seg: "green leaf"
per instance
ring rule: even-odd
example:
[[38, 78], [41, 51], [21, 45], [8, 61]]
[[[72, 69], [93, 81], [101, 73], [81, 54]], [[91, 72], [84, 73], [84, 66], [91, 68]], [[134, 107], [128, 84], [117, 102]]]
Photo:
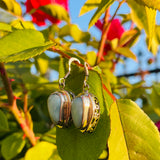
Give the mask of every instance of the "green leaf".
[[103, 150], [103, 151], [99, 158], [97, 159], [103, 159], [101, 160], [107, 159], [108, 153], [106, 150]]
[[97, 56], [95, 52], [96, 51], [91, 51], [87, 52], [87, 56], [86, 54], [87, 58], [87, 62], [92, 66], [94, 66], [96, 63]]
[[38, 57], [35, 59], [36, 63], [35, 62], [36, 67], [40, 73], [41, 75], [45, 75], [48, 69], [49, 63], [49, 61], [43, 53], [40, 57]]
[[119, 45], [122, 46], [133, 40], [133, 39], [137, 33], [138, 31], [136, 29], [132, 29], [132, 30], [125, 31], [122, 35], [122, 36], [119, 42]]
[[149, 40], [148, 45], [148, 49], [150, 49], [152, 44], [153, 37], [155, 33], [155, 29], [156, 19], [156, 10], [151, 8], [148, 8], [146, 5], [145, 7], [147, 16], [148, 26], [148, 38]]
[[13, 134], [9, 136], [2, 141], [1, 152], [2, 152], [2, 156], [7, 160], [11, 159], [13, 158], [21, 152], [25, 145], [26, 141], [24, 140], [23, 139], [23, 133], [13, 133]]
[[143, 29], [147, 32], [145, 33], [148, 33], [148, 25], [146, 11], [144, 6], [136, 3], [134, 0], [127, 0], [127, 3], [131, 9], [131, 17], [133, 21], [138, 27], [139, 29]]
[[54, 144], [43, 141], [42, 141], [35, 146], [28, 150], [25, 156], [25, 160], [61, 160], [61, 159], [58, 154], [56, 145], [54, 145]]
[[107, 68], [106, 68], [104, 69], [103, 70], [103, 76], [112, 84], [117, 84], [117, 78], [113, 73], [112, 71], [111, 73], [111, 70]]
[[154, 84], [153, 87], [150, 99], [151, 99], [152, 105], [152, 107], [155, 112], [159, 117], [160, 115], [160, 102], [159, 95], [160, 97], [159, 90], [160, 89], [159, 85]]
[[24, 21], [19, 19], [14, 21], [11, 23], [11, 26], [17, 29], [35, 29], [35, 28], [32, 22], [28, 21]]
[[79, 17], [80, 16], [81, 16], [86, 13], [98, 7], [102, 0], [86, 0], [85, 4], [83, 5], [80, 11]]
[[122, 78], [119, 78], [119, 82], [124, 85], [130, 88], [132, 88], [133, 85], [128, 82], [130, 81], [126, 78], [124, 77], [120, 77]]
[[26, 60], [40, 54], [52, 46], [53, 46], [53, 43], [49, 42], [45, 42], [45, 40], [42, 33], [39, 32], [35, 30], [29, 29], [25, 29], [27, 30], [17, 30], [0, 39], [0, 44], [1, 48], [0, 53], [0, 62], [14, 62], [22, 60]]
[[50, 4], [48, 5], [47, 5], [39, 7], [39, 9], [53, 17], [60, 20], [63, 20], [69, 23], [70, 21], [69, 15], [68, 12], [64, 9], [65, 8], [61, 6], [56, 4], [52, 5], [54, 4]]
[[90, 34], [88, 32], [84, 32], [80, 30], [80, 28], [75, 24], [69, 24], [71, 25], [66, 25], [61, 28], [59, 32], [59, 36], [61, 37], [70, 36], [75, 40], [73, 41], [80, 42], [88, 42], [90, 39]]
[[[100, 103], [100, 107], [101, 111], [100, 119], [98, 123], [97, 127], [93, 133], [81, 133], [79, 129], [76, 129], [73, 125], [68, 128], [62, 128], [64, 129], [57, 128], [56, 136], [57, 138], [57, 147], [60, 155], [63, 160], [93, 160], [97, 160], [101, 153], [102, 153], [103, 149], [105, 149], [110, 129], [109, 120], [107, 109], [107, 105], [104, 100], [103, 95], [101, 78], [97, 72], [95, 71], [90, 71], [89, 74], [88, 85], [89, 83], [90, 88], [89, 92], [95, 95], [98, 99]], [[65, 89], [68, 90], [72, 91], [76, 95], [80, 93], [82, 93], [83, 88], [84, 76], [84, 70], [83, 68], [79, 68], [74, 65], [73, 67], [72, 65], [72, 71], [70, 76], [66, 80], [66, 85]], [[60, 64], [60, 77], [63, 77], [65, 73], [69, 70], [65, 67], [68, 62], [69, 61], [66, 62], [63, 58]], [[96, 147], [97, 145], [98, 143], [98, 147]]]
[[110, 113], [111, 125], [111, 133], [109, 139], [109, 160], [118, 160], [116, 159], [125, 160], [153, 160], [157, 159], [158, 160], [160, 156], [160, 138], [158, 130], [154, 124], [149, 118], [140, 108], [137, 104], [130, 100], [126, 100], [120, 99], [122, 100], [117, 100], [117, 103], [114, 103], [111, 107]]
[[[146, 6], [140, 5], [142, 4], [137, 4], [135, 1], [131, 0], [127, 0], [128, 5], [131, 7], [131, 15], [132, 19], [140, 29], [144, 29], [148, 37], [148, 47], [150, 50], [151, 46], [151, 45], [155, 44], [155, 36], [154, 38], [155, 34], [156, 14], [156, 10], [151, 8], [149, 8]], [[156, 45], [154, 50], [152, 46], [152, 50], [154, 54], [158, 51], [155, 48], [157, 48], [157, 47]]]
[[106, 10], [114, 1], [115, 0], [102, 0], [98, 7], [98, 8], [95, 13], [91, 19], [89, 23], [89, 28], [93, 26], [97, 21], [100, 17]]
[[73, 38], [76, 42], [88, 42], [90, 39], [90, 34], [87, 32], [82, 32], [77, 25], [72, 25], [70, 29], [70, 33]]
[[12, 21], [17, 19], [18, 18], [5, 10], [1, 8], [0, 9], [0, 22], [8, 23], [12, 22]]
[[22, 15], [22, 11], [20, 6], [19, 3], [14, 0], [0, 0], [0, 6], [4, 9], [14, 14], [14, 15], [21, 16]]
[[116, 48], [115, 52], [124, 56], [128, 58], [130, 58], [136, 61], [137, 61], [137, 57], [136, 56], [130, 49], [131, 48], [123, 47], [119, 47], [117, 48]]
[[59, 37], [64, 37], [70, 35], [70, 29], [72, 25], [70, 24], [71, 25], [66, 25], [61, 28], [60, 27], [59, 33]]
[[144, 5], [148, 7], [148, 8], [157, 9], [160, 11], [160, 0], [136, 0], [136, 2]]
[[0, 22], [0, 31], [3, 31], [12, 32], [12, 28], [9, 24], [3, 23]]
[[9, 130], [9, 128], [7, 118], [5, 114], [0, 110], [0, 132], [4, 132]]

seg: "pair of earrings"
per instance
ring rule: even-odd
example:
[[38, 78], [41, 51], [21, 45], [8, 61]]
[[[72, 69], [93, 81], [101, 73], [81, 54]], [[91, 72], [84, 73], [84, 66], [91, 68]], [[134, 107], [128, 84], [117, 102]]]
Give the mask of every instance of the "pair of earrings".
[[80, 65], [80, 61], [76, 58], [72, 57], [69, 61], [69, 70], [67, 74], [62, 78], [59, 81], [60, 91], [55, 92], [50, 95], [48, 99], [48, 108], [50, 116], [54, 124], [60, 127], [68, 127], [73, 120], [75, 127], [80, 128], [81, 133], [82, 132], [93, 132], [93, 131], [97, 124], [100, 116], [100, 108], [98, 100], [94, 95], [88, 92], [89, 88], [89, 86], [87, 83], [88, 78], [89, 74], [88, 69], [88, 65], [85, 61], [84, 65], [85, 71], [85, 76], [83, 88], [83, 93], [79, 94], [76, 98], [73, 93], [68, 91], [64, 90], [65, 86], [65, 82], [66, 78], [70, 75], [71, 69], [71, 64], [73, 61], [77, 61]]

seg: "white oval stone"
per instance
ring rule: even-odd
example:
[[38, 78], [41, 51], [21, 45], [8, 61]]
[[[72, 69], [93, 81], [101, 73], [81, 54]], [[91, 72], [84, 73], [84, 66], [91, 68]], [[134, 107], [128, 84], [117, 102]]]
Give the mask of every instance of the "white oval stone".
[[71, 112], [74, 125], [78, 128], [80, 128], [82, 123], [83, 108], [83, 103], [81, 98], [79, 97], [78, 97], [74, 99], [72, 103]]
[[59, 118], [60, 114], [61, 100], [59, 96], [60, 95], [54, 94], [53, 94], [49, 96], [48, 101], [48, 108], [50, 116], [53, 122], [58, 123], [60, 116]]

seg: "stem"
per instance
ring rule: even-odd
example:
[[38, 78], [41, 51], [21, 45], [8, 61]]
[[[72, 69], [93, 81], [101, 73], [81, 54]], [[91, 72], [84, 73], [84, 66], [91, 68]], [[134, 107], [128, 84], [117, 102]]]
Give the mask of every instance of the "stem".
[[36, 138], [34, 134], [33, 130], [30, 129], [26, 122], [25, 117], [24, 119], [21, 113], [18, 109], [16, 102], [16, 99], [14, 95], [13, 94], [13, 93], [10, 80], [9, 79], [3, 63], [0, 63], [0, 71], [1, 75], [5, 90], [6, 90], [8, 99], [8, 105], [6, 105], [6, 107], [2, 103], [3, 107], [4, 107], [8, 109], [10, 110], [16, 119], [17, 121], [20, 125], [23, 131], [26, 136], [30, 141], [33, 146], [36, 144]]
[[26, 136], [29, 140], [33, 146], [36, 145], [36, 139], [34, 133], [29, 127], [26, 122], [25, 118], [23, 118], [21, 113], [18, 109], [17, 104], [16, 106], [16, 101], [15, 99], [13, 105], [10, 109], [12, 113], [15, 117], [17, 121], [20, 125], [22, 129]]
[[9, 105], [12, 106], [14, 98], [13, 92], [11, 87], [11, 83], [7, 75], [6, 71], [4, 67], [4, 64], [2, 63], [0, 63], [0, 70], [1, 76], [4, 86], [5, 89], [7, 93], [8, 101]]
[[159, 73], [160, 71], [160, 69], [158, 68], [156, 69], [143, 71], [132, 73], [120, 75], [116, 76], [119, 78], [122, 77], [126, 77], [137, 76], [141, 76], [143, 73], [143, 75], [146, 74], [144, 75], [155, 73]]
[[24, 84], [21, 84], [23, 90], [24, 98], [24, 110], [25, 118], [27, 126], [29, 126], [30, 128], [30, 123], [28, 117], [28, 91], [25, 86]]
[[[108, 16], [109, 18], [108, 14], [109, 16], [109, 9], [108, 9], [105, 14], [104, 23], [103, 24], [103, 28], [102, 32], [101, 39], [99, 47], [98, 54], [96, 62], [98, 65], [99, 63], [100, 62], [103, 55], [105, 43], [107, 38], [107, 32], [110, 25], [109, 26], [110, 23], [108, 23]], [[108, 24], [107, 26], [107, 22]]]
[[95, 63], [99, 64], [103, 55], [105, 44], [107, 37], [107, 33], [110, 25], [112, 21], [115, 17], [118, 11], [121, 6], [125, 1], [126, 0], [121, 0], [123, 1], [119, 2], [119, 4], [114, 14], [109, 22], [108, 21], [108, 10], [106, 11], [104, 20], [102, 34], [100, 43], [98, 53], [97, 62]]
[[113, 101], [116, 101], [116, 97], [109, 91], [107, 87], [103, 84], [103, 88], [109, 95], [111, 97]]
[[[62, 56], [68, 59], [72, 58], [71, 57], [60, 50], [55, 48], [56, 47], [52, 47], [51, 50], [58, 53]], [[73, 61], [75, 64], [81, 67], [85, 67], [84, 66], [83, 64], [79, 64], [77, 61]], [[90, 70], [92, 67], [89, 67]]]

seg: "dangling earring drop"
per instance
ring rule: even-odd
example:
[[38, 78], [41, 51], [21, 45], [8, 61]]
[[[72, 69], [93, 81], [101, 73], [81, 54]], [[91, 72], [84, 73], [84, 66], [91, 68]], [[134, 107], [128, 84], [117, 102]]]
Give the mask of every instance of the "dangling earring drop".
[[98, 123], [98, 121], [100, 117], [100, 109], [99, 102], [96, 96], [95, 96], [87, 91], [89, 90], [89, 86], [87, 83], [88, 78], [89, 74], [88, 67], [88, 65], [85, 61], [84, 65], [85, 71], [85, 77], [83, 89], [83, 93], [79, 95], [75, 98], [73, 99], [72, 104], [71, 110], [72, 118], [74, 125], [78, 128], [80, 128], [80, 131], [83, 132], [93, 132]]
[[65, 86], [65, 83], [66, 77], [67, 79], [70, 74], [71, 70], [71, 64], [73, 61], [77, 61], [79, 63], [81, 62], [78, 59], [74, 58], [70, 58], [69, 61], [69, 70], [67, 74], [62, 78], [59, 79], [59, 83], [60, 91], [57, 91], [51, 94], [48, 99], [48, 109], [50, 117], [54, 124], [60, 127], [65, 127], [69, 126], [69, 124], [71, 120], [71, 102], [74, 97], [75, 97], [74, 94], [68, 91], [64, 90]]

